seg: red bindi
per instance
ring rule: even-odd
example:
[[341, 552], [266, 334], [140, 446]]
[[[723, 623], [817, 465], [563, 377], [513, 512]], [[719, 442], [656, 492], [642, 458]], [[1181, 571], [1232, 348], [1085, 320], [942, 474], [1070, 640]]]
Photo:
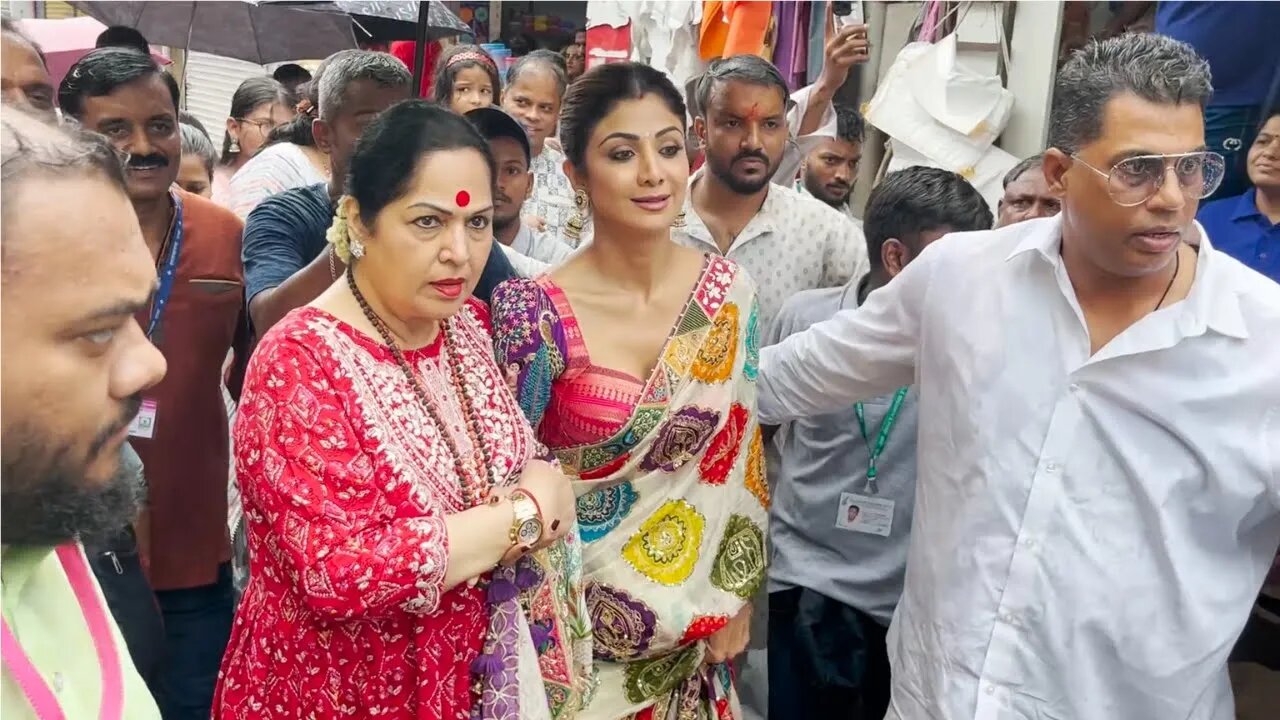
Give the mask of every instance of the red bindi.
[[758, 103], [754, 104], [748, 114], [747, 119], [753, 121], [759, 119]]
[[464, 190], [459, 190], [455, 197], [455, 202], [458, 207], [467, 207], [471, 200], [471, 198], [468, 192]]

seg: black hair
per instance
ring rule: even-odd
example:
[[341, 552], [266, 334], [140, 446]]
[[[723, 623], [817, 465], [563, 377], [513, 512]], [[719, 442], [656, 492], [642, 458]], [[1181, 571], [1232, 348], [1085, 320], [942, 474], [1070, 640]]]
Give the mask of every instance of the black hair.
[[921, 235], [944, 227], [956, 232], [991, 229], [993, 222], [993, 215], [982, 195], [959, 174], [941, 169], [917, 166], [890, 173], [871, 191], [867, 204], [864, 225], [870, 264], [873, 270], [882, 269], [881, 250], [885, 241], [893, 238], [905, 243], [914, 255], [919, 252]]
[[[488, 74], [493, 88], [493, 98], [496, 103], [502, 90], [502, 85], [495, 61], [484, 49], [477, 45], [459, 44], [446, 49], [437, 59], [435, 75], [433, 80], [432, 91], [434, 101], [448, 107], [452, 96], [456, 77], [462, 70], [470, 68], [479, 68]], [[458, 55], [473, 54], [465, 58], [454, 60]]]
[[837, 122], [837, 138], [849, 143], [862, 143], [865, 138], [865, 122], [858, 110], [850, 106], [837, 104], [833, 106]]
[[357, 143], [349, 164], [346, 191], [358, 203], [361, 216], [366, 226], [371, 226], [379, 213], [389, 204], [406, 193], [416, 170], [424, 156], [437, 152], [461, 149], [474, 149], [482, 156], [489, 172], [491, 184], [497, 179], [496, 164], [487, 141], [466, 118], [432, 102], [414, 99], [399, 102], [378, 116], [365, 130]]
[[150, 54], [150, 46], [148, 41], [140, 31], [132, 27], [117, 25], [106, 28], [96, 39], [95, 48], [117, 47], [134, 49], [145, 54]]
[[312, 73], [302, 66], [295, 63], [285, 63], [276, 68], [271, 77], [284, 85], [292, 91], [296, 91], [299, 86], [312, 80]]
[[35, 53], [38, 57], [42, 65], [47, 69], [48, 65], [47, 60], [41, 47], [21, 30], [17, 23], [8, 18], [0, 19], [0, 27], [3, 33], [14, 37], [20, 41], [28, 45]]
[[[280, 103], [292, 108], [294, 104], [288, 91], [279, 81], [267, 76], [246, 78], [238, 87], [232, 96], [229, 117], [236, 120], [242, 120], [256, 109], [265, 104]], [[231, 152], [231, 134], [226, 132], [219, 161], [223, 165], [229, 165], [238, 153]]]
[[63, 79], [58, 90], [58, 103], [63, 112], [79, 121], [84, 115], [84, 98], [109, 95], [121, 86], [152, 76], [159, 76], [168, 88], [176, 114], [179, 106], [180, 92], [176, 80], [159, 66], [151, 56], [132, 49], [120, 47], [106, 47], [91, 51], [74, 64]]
[[263, 146], [265, 148], [281, 142], [310, 148], [316, 144], [312, 131], [312, 123], [318, 117], [320, 84], [323, 76], [329, 66], [343, 51], [329, 55], [320, 63], [311, 79], [296, 87], [295, 93], [298, 99], [297, 113], [292, 120], [272, 130]]
[[536, 50], [518, 58], [507, 71], [507, 82], [508, 88], [517, 82], [520, 75], [536, 68], [546, 70], [552, 74], [556, 82], [559, 95], [562, 99], [569, 83], [564, 58], [560, 55], [549, 50]]
[[1016, 181], [1024, 174], [1028, 171], [1042, 166], [1044, 157], [1043, 153], [1039, 153], [1022, 160], [1005, 174], [1002, 181], [1002, 188], [1007, 188], [1008, 185]]
[[622, 101], [640, 99], [655, 93], [671, 112], [678, 117], [680, 128], [685, 126], [686, 109], [683, 98], [666, 74], [647, 65], [634, 62], [620, 62], [601, 65], [586, 72], [569, 87], [564, 99], [559, 122], [561, 143], [567, 158], [576, 168], [585, 169], [586, 148], [591, 135], [600, 122]]
[[757, 56], [744, 54], [713, 61], [698, 81], [696, 91], [696, 109], [699, 115], [705, 116], [713, 89], [716, 83], [735, 81], [779, 89], [785, 105], [790, 100], [790, 90], [780, 71], [772, 63]]

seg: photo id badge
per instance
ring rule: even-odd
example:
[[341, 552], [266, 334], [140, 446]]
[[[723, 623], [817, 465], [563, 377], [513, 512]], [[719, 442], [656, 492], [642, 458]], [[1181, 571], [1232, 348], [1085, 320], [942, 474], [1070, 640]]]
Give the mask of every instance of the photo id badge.
[[842, 493], [835, 525], [841, 529], [887, 537], [890, 535], [895, 505], [894, 501], [872, 496], [849, 493]]
[[157, 406], [155, 400], [144, 399], [141, 404], [140, 410], [128, 427], [128, 433], [130, 437], [149, 439], [153, 437], [156, 422]]

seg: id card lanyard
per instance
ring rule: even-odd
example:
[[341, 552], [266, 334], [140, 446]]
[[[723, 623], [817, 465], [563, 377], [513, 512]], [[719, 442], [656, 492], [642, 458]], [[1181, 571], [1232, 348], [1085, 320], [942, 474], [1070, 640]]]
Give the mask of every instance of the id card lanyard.
[[[84, 555], [73, 542], [57, 547], [56, 553], [72, 588], [91, 635], [101, 674], [101, 697], [98, 720], [120, 720], [123, 716], [124, 696], [122, 668], [104, 605], [98, 596], [95, 582]], [[2, 654], [4, 667], [15, 680], [39, 720], [66, 720], [66, 716], [55, 694], [26, 654], [5, 619], [2, 630]]]
[[870, 495], [878, 495], [877, 470], [877, 462], [884, 449], [890, 434], [897, 420], [900, 409], [909, 388], [904, 386], [896, 391], [873, 444], [868, 433], [863, 403], [859, 402], [855, 404], [854, 408], [861, 435], [869, 450], [866, 489]]
[[158, 267], [159, 281], [158, 287], [151, 304], [151, 309], [146, 334], [153, 344], [157, 342], [156, 332], [159, 327], [162, 316], [172, 291], [176, 276], [176, 270], [181, 253], [184, 235], [182, 198], [176, 193], [171, 191], [171, 195], [175, 208], [173, 226], [168, 239], [167, 246], [162, 252]]

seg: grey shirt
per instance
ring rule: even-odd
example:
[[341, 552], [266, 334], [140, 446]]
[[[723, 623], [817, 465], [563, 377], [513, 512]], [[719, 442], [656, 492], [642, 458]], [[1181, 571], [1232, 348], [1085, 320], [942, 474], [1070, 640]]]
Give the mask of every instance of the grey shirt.
[[[830, 414], [794, 421], [780, 427], [774, 442], [779, 454], [770, 528], [773, 552], [769, 576], [770, 592], [802, 586], [862, 611], [887, 626], [903, 589], [915, 495], [916, 465], [917, 396], [914, 388], [908, 392], [878, 462], [878, 492], [872, 496], [866, 483], [870, 449], [861, 434], [853, 406]], [[802, 291], [785, 302], [763, 345], [774, 344], [817, 323], [830, 319], [840, 310], [857, 307], [858, 287], [866, 278], [843, 287]], [[841, 502], [844, 492], [894, 502], [891, 527], [888, 537], [841, 528], [838, 522], [848, 506]], [[892, 394], [863, 403], [868, 436], [873, 445], [893, 398]]]

